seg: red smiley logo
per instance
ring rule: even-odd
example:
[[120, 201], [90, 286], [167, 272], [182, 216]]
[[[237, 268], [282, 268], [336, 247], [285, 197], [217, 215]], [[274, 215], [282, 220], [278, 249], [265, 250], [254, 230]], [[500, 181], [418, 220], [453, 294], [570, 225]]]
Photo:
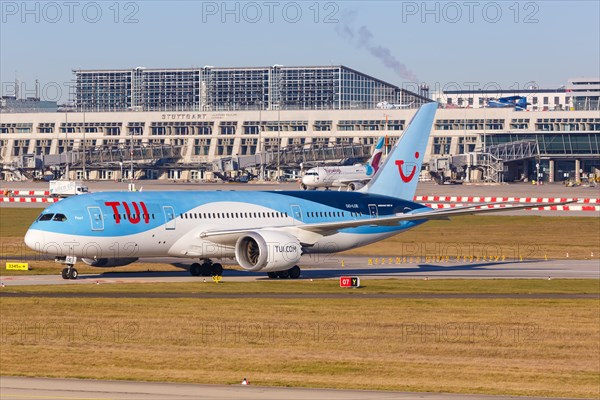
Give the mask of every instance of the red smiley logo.
[[[416, 165], [414, 165], [409, 175], [407, 176], [405, 175], [403, 170], [404, 160], [396, 160], [395, 163], [398, 167], [399, 173], [401, 178], [403, 182], [407, 183], [411, 181], [413, 178], [415, 174], [416, 170]], [[415, 152], [415, 159], [417, 159], [418, 161], [419, 156], [419, 152]]]

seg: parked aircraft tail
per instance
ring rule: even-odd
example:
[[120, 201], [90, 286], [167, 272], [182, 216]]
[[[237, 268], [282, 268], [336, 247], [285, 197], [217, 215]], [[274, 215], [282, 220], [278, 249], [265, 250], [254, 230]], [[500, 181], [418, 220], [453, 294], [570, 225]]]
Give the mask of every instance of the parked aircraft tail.
[[376, 145], [375, 149], [371, 157], [367, 162], [366, 167], [367, 165], [367, 175], [371, 176], [379, 170], [381, 159], [382, 158], [385, 139], [384, 137], [380, 137]]

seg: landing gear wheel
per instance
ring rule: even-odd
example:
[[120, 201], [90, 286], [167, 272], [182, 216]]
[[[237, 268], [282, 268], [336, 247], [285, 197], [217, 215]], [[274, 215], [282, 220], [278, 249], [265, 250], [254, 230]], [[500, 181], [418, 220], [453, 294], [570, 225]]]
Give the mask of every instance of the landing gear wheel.
[[278, 273], [276, 272], [268, 272], [267, 274], [268, 278], [272, 279], [276, 279], [278, 277]]
[[301, 274], [301, 270], [299, 266], [295, 265], [297, 266], [294, 266], [287, 271], [289, 279], [297, 279], [299, 278]]
[[190, 266], [189, 271], [192, 276], [200, 276], [201, 272], [201, 265], [198, 263], [194, 263]]
[[62, 278], [66, 280], [69, 279], [70, 279], [69, 276], [69, 270], [68, 268], [64, 268], [63, 270], [62, 268], [61, 274]]
[[223, 272], [223, 268], [221, 264], [219, 263], [214, 263], [216, 264], [212, 264], [211, 267], [210, 266], [212, 276], [222, 276]]
[[301, 184], [302, 191], [303, 190], [307, 190], [307, 186], [305, 184]]
[[68, 273], [69, 279], [76, 280], [78, 276], [78, 272], [75, 268], [71, 267]]
[[350, 183], [348, 187], [349, 189], [349, 191], [355, 191], [356, 189], [356, 187], [354, 183]]
[[212, 264], [207, 263], [203, 263], [200, 267], [200, 275], [205, 277], [210, 276], [211, 276], [211, 268]]
[[280, 271], [277, 273], [279, 278], [283, 279], [287, 279], [289, 278], [289, 274], [287, 270], [285, 271]]

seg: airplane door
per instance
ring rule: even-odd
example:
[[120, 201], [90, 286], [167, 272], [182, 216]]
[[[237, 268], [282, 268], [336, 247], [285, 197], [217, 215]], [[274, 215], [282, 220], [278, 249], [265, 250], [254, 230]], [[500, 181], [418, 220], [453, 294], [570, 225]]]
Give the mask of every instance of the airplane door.
[[94, 231], [100, 231], [104, 230], [104, 226], [103, 215], [101, 211], [100, 207], [88, 207], [88, 213], [90, 217], [91, 225], [91, 229]]
[[174, 209], [172, 206], [163, 206], [163, 210], [165, 219], [165, 229], [168, 230], [174, 230], [176, 226], [175, 214]]
[[291, 205], [292, 215], [295, 224], [299, 224], [303, 222], [302, 212], [300, 206], [298, 205]]
[[378, 210], [377, 205], [371, 204], [367, 206], [369, 207], [370, 218], [377, 218], [378, 216]]

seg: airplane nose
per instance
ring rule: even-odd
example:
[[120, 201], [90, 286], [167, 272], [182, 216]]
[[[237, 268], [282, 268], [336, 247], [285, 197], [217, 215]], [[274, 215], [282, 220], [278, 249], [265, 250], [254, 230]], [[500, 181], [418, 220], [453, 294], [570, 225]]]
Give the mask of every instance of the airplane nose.
[[24, 238], [25, 244], [31, 249], [39, 251], [42, 247], [43, 243], [43, 235], [41, 231], [29, 229], [26, 233], [25, 237]]

